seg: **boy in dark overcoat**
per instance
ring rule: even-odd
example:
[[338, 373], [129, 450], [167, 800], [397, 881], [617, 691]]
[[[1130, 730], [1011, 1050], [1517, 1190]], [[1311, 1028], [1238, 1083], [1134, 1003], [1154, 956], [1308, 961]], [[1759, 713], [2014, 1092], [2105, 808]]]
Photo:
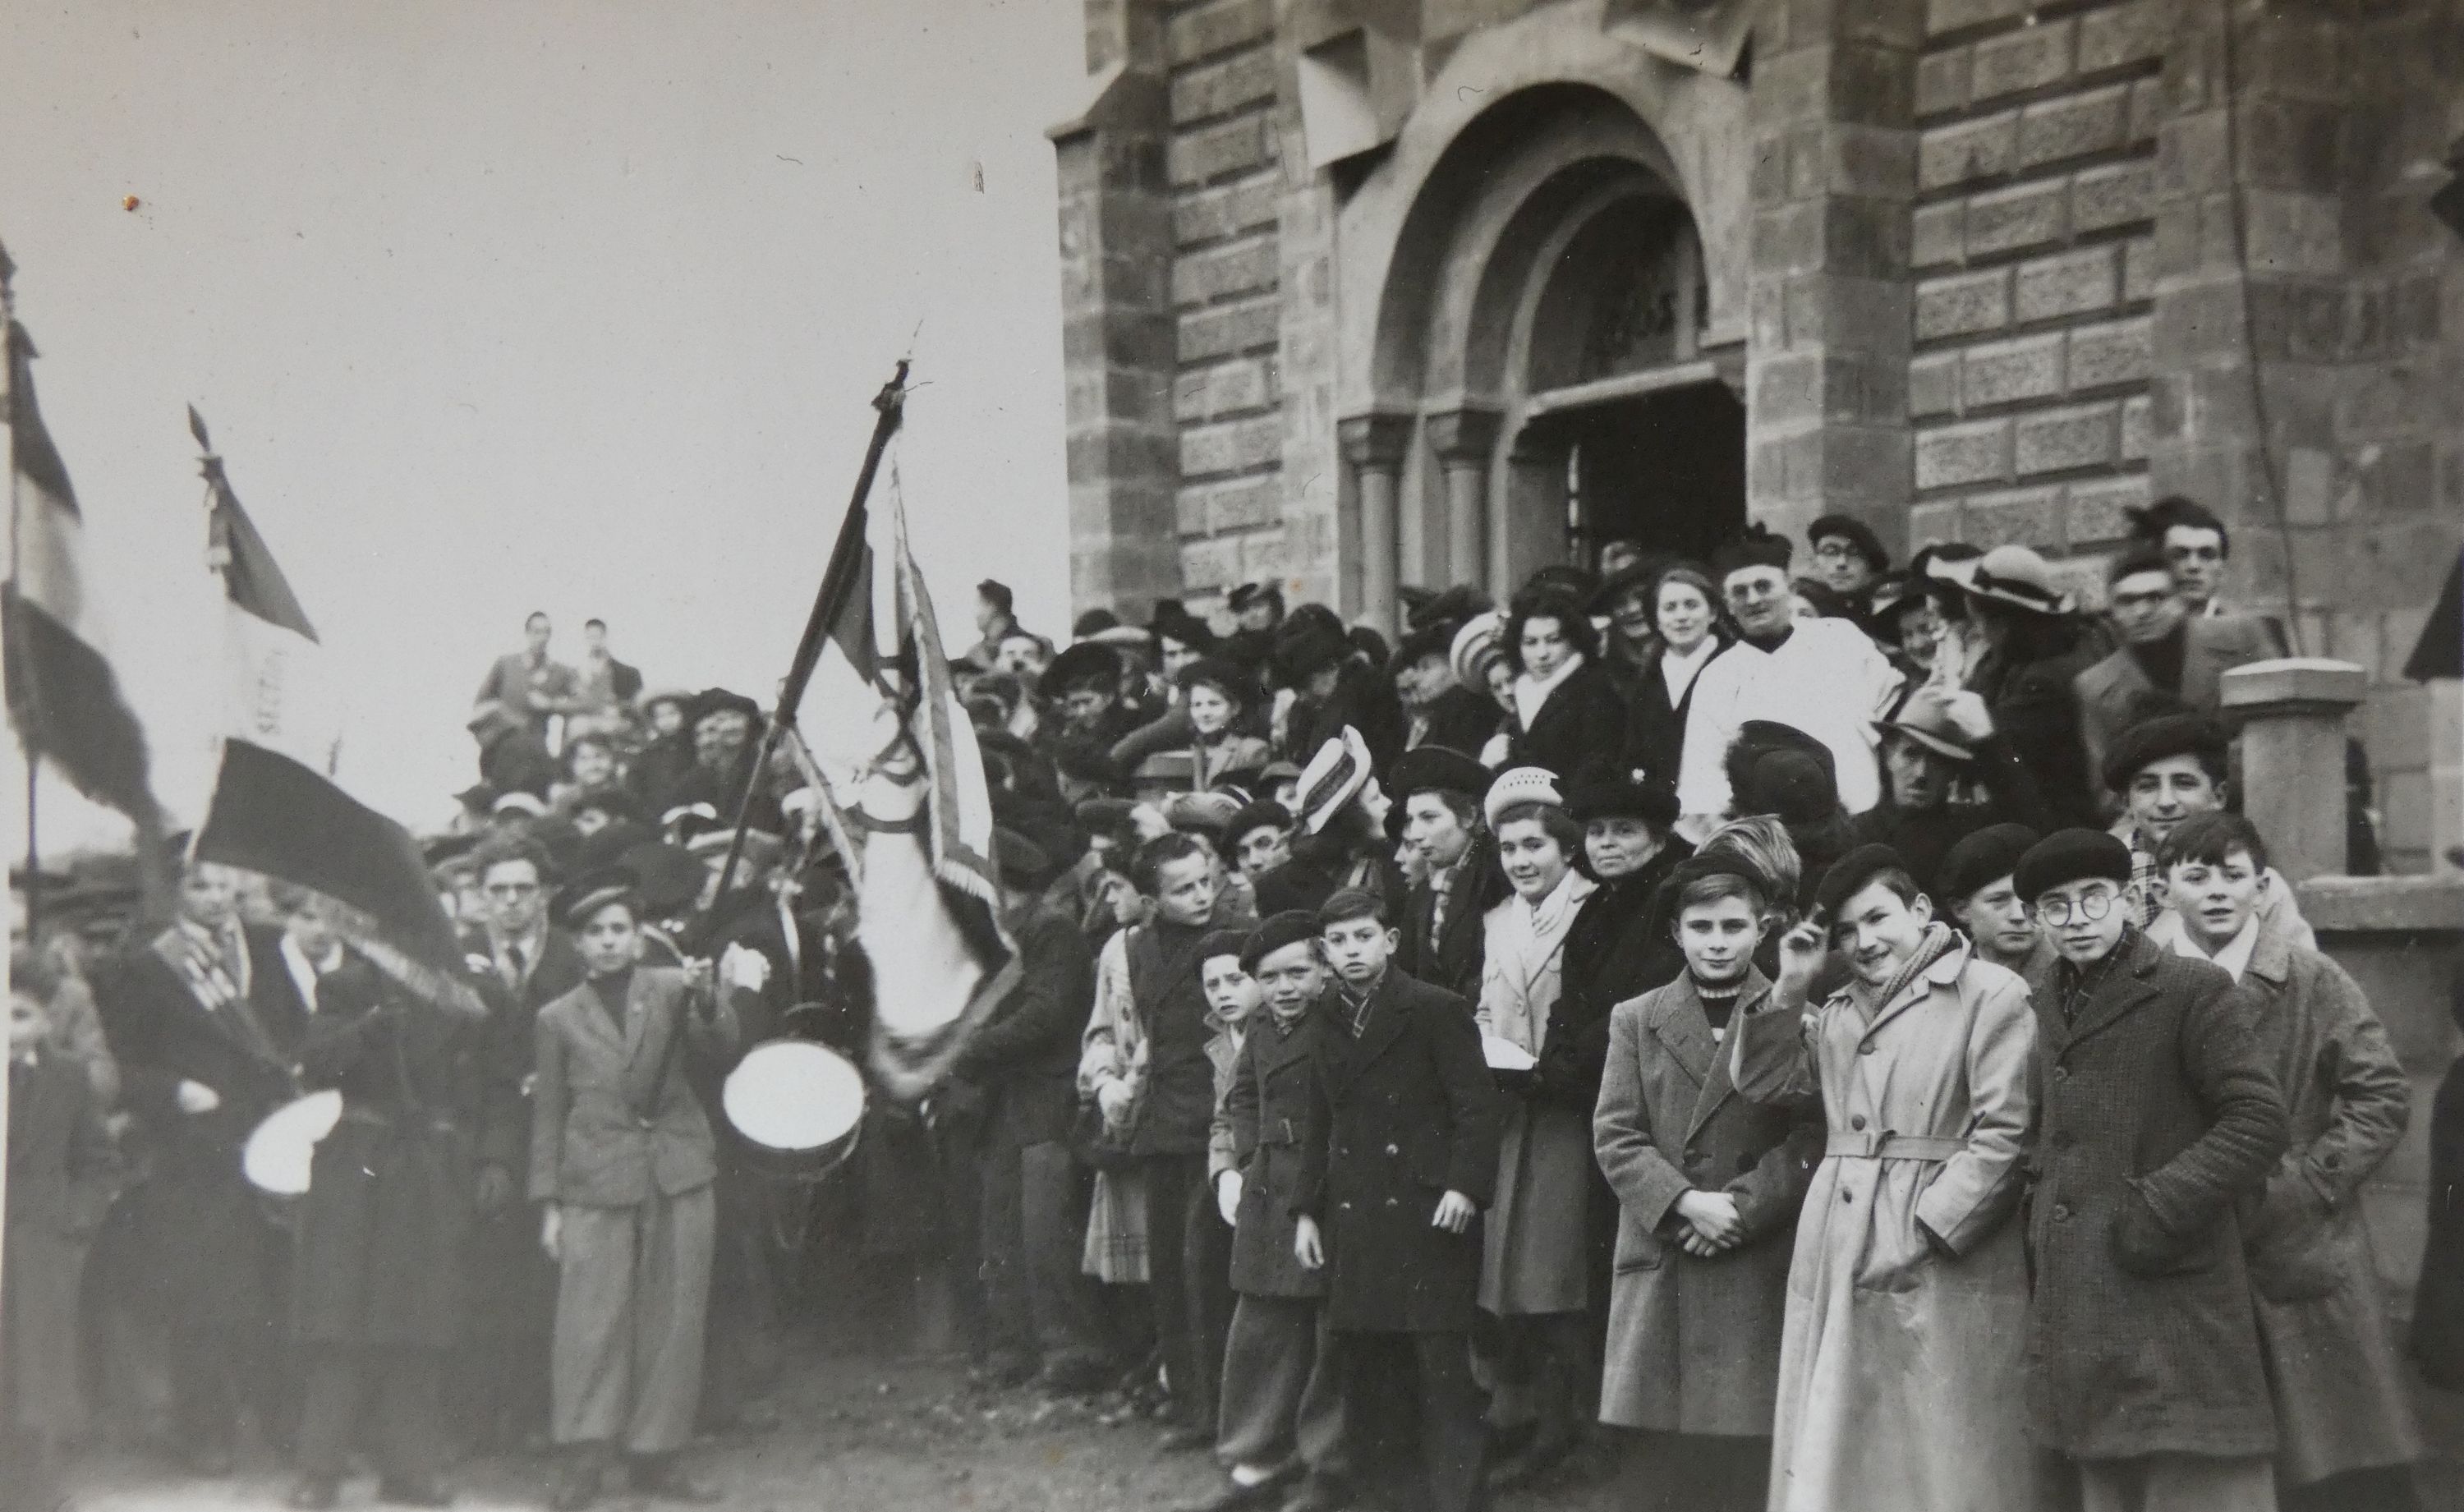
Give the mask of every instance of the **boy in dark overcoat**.
[[1229, 1144], [1227, 1167], [1215, 1175], [1218, 1201], [1232, 1222], [1230, 1282], [1236, 1299], [1222, 1371], [1217, 1457], [1228, 1471], [1227, 1484], [1190, 1512], [1276, 1504], [1290, 1482], [1306, 1474], [1311, 1482], [1302, 1500], [1331, 1501], [1341, 1425], [1341, 1394], [1322, 1357], [1324, 1276], [1301, 1265], [1294, 1250], [1294, 1210], [1318, 1069], [1317, 1051], [1326, 1021], [1318, 1002], [1328, 979], [1315, 914], [1290, 911], [1271, 917], [1249, 935], [1212, 935], [1199, 968], [1216, 1012], [1227, 1019], [1225, 998], [1245, 997], [1245, 1028], [1231, 1065], [1222, 1119]]
[[[1468, 1001], [1389, 969], [1397, 937], [1377, 898], [1349, 889], [1331, 898], [1320, 912], [1327, 951], [1339, 977], [1322, 1008], [1330, 1019], [1318, 1055], [1321, 1079], [1295, 1203], [1295, 1255], [1306, 1268], [1327, 1268], [1328, 1349], [1337, 1363], [1360, 1471], [1389, 1501], [1430, 1512], [1462, 1512], [1484, 1504], [1482, 1395], [1471, 1375], [1469, 1345], [1483, 1257], [1477, 1220], [1494, 1189], [1504, 1113]], [[1407, 1404], [1418, 1406], [1416, 1430], [1405, 1435], [1389, 1414]]]
[[2276, 1504], [2271, 1460], [2277, 1443], [2236, 1208], [2257, 1195], [2289, 1145], [2285, 1104], [2251, 1002], [2221, 968], [2174, 955], [2138, 929], [2130, 850], [2111, 834], [2074, 828], [2050, 835], [2021, 857], [2013, 877], [2061, 957], [2028, 982], [2038, 1023], [2036, 1179], [2030, 1220], [2034, 1288], [2028, 1315], [2027, 1387], [2032, 1436], [2058, 1458], [2084, 1512], [2154, 1506], [2177, 1512], [2271, 1512]]

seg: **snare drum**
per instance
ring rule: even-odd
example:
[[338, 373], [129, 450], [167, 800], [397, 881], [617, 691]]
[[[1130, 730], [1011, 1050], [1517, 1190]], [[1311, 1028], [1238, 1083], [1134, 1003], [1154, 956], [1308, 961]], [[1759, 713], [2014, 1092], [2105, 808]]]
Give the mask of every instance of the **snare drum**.
[[308, 1194], [316, 1147], [337, 1127], [344, 1107], [341, 1092], [328, 1088], [302, 1096], [281, 1106], [263, 1119], [250, 1134], [242, 1150], [242, 1172], [253, 1187], [269, 1197], [289, 1201]]
[[808, 1040], [778, 1039], [760, 1043], [745, 1054], [724, 1082], [719, 1102], [727, 1122], [751, 1149], [754, 1163], [768, 1172], [793, 1181], [818, 1181], [840, 1164], [856, 1149], [867, 1095], [862, 1077], [850, 1062], [826, 1045]]

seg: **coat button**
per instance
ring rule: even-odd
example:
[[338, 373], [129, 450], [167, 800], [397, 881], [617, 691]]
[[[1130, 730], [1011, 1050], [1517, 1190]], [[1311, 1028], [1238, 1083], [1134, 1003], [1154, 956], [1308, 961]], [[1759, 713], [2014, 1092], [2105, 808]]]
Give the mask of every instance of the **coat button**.
[[2053, 1216], [2056, 1222], [2066, 1222], [2071, 1216], [2071, 1211], [2066, 1204], [2057, 1203], [2053, 1210]]
[[2068, 1075], [2066, 1067], [2056, 1065], [2051, 1074], [2052, 1080], [2057, 1083], [2067, 1081]]
[[1398, 1205], [1398, 1199], [1391, 1196], [1385, 1199], [1385, 1207], [1394, 1208]]
[[1862, 1114], [1852, 1115], [1850, 1122], [1852, 1129], [1862, 1131], [1867, 1126], [1867, 1120]]
[[1859, 1043], [1858, 1054], [1862, 1055], [1873, 1055], [1876, 1051], [1876, 1046], [1871, 1041]]
[[1843, 1204], [1849, 1204], [1853, 1203], [1853, 1194], [1843, 1190], [1840, 1194], [1840, 1199]]
[[1347, 1200], [1338, 1203], [1339, 1210], [1344, 1211], [1350, 1211], [1353, 1205]]
[[1390, 1143], [1384, 1147], [1384, 1151], [1387, 1156], [1392, 1157], [1399, 1154], [1398, 1146]]

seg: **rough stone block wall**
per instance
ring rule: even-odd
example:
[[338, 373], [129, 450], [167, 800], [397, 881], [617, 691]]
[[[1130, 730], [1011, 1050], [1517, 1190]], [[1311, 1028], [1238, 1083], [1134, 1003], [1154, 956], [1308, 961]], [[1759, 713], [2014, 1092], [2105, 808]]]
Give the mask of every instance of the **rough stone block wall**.
[[1918, 197], [1910, 218], [1914, 346], [1908, 377], [1916, 494], [1907, 531], [1911, 545], [1956, 538], [1988, 547], [2016, 540], [2060, 556], [2107, 546], [2124, 531], [2123, 508], [2146, 499], [2158, 72], [2171, 28], [2169, 0], [2113, 0], [2089, 6], [2028, 5], [2012, 0], [1929, 0], [1925, 51], [1917, 65]]
[[1177, 329], [1172, 402], [1179, 447], [1176, 521], [1182, 582], [1192, 604], [1203, 606], [1242, 581], [1282, 577], [1286, 563], [1283, 517], [1284, 399], [1279, 348], [1284, 317], [1278, 224], [1285, 194], [1271, 0], [1188, 0], [1169, 6], [1165, 25], [1170, 122], [1167, 163], [1172, 226], [1171, 300]]

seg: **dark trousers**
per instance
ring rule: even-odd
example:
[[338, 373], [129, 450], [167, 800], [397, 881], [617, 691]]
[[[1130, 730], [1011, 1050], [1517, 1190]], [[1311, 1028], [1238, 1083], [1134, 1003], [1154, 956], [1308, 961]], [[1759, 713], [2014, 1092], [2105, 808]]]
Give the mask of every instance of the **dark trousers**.
[[297, 1458], [303, 1477], [340, 1480], [347, 1471], [349, 1457], [363, 1420], [373, 1426], [371, 1456], [382, 1478], [388, 1482], [414, 1481], [433, 1476], [445, 1463], [442, 1390], [447, 1355], [442, 1349], [325, 1345], [308, 1347], [304, 1355], [304, 1397], [300, 1419]]
[[1225, 1465], [1275, 1470], [1297, 1457], [1314, 1476], [1345, 1472], [1343, 1396], [1327, 1339], [1324, 1305], [1319, 1299], [1241, 1294], [1236, 1302], [1222, 1378], [1217, 1456]]
[[1350, 1456], [1361, 1490], [1379, 1504], [1412, 1512], [1477, 1512], [1485, 1506], [1484, 1400], [1471, 1372], [1469, 1344], [1465, 1333], [1371, 1333], [1335, 1331], [1327, 1336], [1341, 1384]]
[[[1592, 1328], [1593, 1314], [1586, 1312], [1517, 1315], [1485, 1321], [1494, 1350], [1485, 1356], [1503, 1397], [1510, 1391], [1529, 1407], [1535, 1424], [1533, 1445], [1561, 1449], [1581, 1437], [1586, 1427], [1595, 1419], [1600, 1377], [1599, 1338]], [[1518, 1425], [1501, 1421], [1501, 1429]]]
[[717, 1215], [708, 1314], [700, 1418], [705, 1425], [722, 1430], [733, 1425], [744, 1410], [767, 1396], [775, 1386], [783, 1360], [775, 1256], [773, 1200], [809, 1196], [803, 1187], [782, 1194], [763, 1178], [745, 1170], [723, 1167], [714, 1184]]
[[1023, 1148], [997, 1140], [986, 1148], [982, 1176], [982, 1244], [986, 1300], [994, 1353], [1027, 1363], [1103, 1358], [1106, 1352], [1094, 1286], [1080, 1265], [1092, 1174], [1078, 1164], [1064, 1141], [1042, 1142]]
[[544, 1441], [548, 1431], [551, 1335], [559, 1271], [539, 1247], [538, 1209], [517, 1202], [505, 1211], [482, 1218], [473, 1234], [470, 1251], [474, 1312], [470, 1336], [451, 1366], [452, 1420], [466, 1445], [482, 1452], [517, 1448], [531, 1440]]
[[1228, 1337], [1236, 1302], [1229, 1276], [1233, 1229], [1222, 1220], [1211, 1181], [1201, 1180], [1190, 1193], [1185, 1214], [1184, 1253], [1196, 1361], [1199, 1420], [1212, 1428], [1218, 1421]]
[[1761, 1512], [1767, 1504], [1772, 1441], [1769, 1436], [1693, 1435], [1645, 1430], [1629, 1434], [1621, 1466], [1622, 1504], [1634, 1512]]
[[273, 1445], [287, 1443], [292, 1431], [291, 1393], [283, 1374], [287, 1357], [273, 1328], [174, 1328], [170, 1336], [168, 1361], [176, 1435], [184, 1447], [192, 1450], [234, 1447], [242, 1409], [252, 1409], [259, 1435]]
[[1214, 1384], [1206, 1379], [1193, 1288], [1197, 1270], [1187, 1253], [1188, 1207], [1193, 1193], [1205, 1189], [1205, 1153], [1151, 1155], [1142, 1159], [1149, 1248], [1149, 1285], [1157, 1338], [1176, 1418], [1183, 1424], [1213, 1430]]

